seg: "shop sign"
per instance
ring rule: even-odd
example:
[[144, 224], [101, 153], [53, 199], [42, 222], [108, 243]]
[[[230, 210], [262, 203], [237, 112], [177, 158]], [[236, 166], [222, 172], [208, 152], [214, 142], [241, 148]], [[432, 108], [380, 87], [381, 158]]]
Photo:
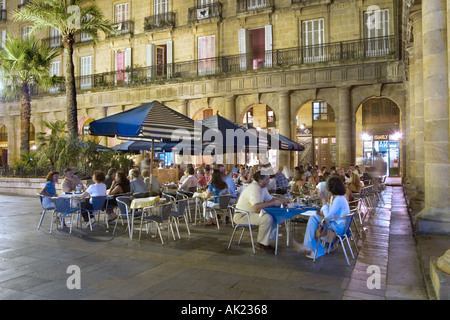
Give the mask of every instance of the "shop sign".
[[375, 140], [388, 140], [389, 135], [385, 134], [380, 134], [378, 135], [374, 135], [373, 138]]

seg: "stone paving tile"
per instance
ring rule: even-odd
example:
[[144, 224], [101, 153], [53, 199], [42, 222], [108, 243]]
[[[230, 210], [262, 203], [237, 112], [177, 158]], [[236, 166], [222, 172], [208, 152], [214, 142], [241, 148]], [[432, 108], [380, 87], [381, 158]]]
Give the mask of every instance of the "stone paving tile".
[[[427, 299], [417, 277], [418, 263], [411, 264], [415, 257], [413, 240], [408, 223], [408, 214], [401, 190], [389, 187], [384, 195], [386, 206], [367, 216], [363, 226], [362, 237], [358, 242], [360, 253], [356, 260], [352, 260], [348, 267], [341, 247], [332, 254], [321, 257], [314, 263], [285, 244], [285, 238], [281, 237], [278, 256], [260, 253], [252, 254], [248, 237], [240, 245], [234, 244], [230, 250], [225, 249], [232, 231], [229, 225], [217, 229], [200, 226], [191, 227], [192, 235], [188, 236], [183, 228], [181, 232], [182, 239], [175, 241], [167, 239], [167, 229], [164, 233], [166, 244], [162, 245], [157, 238], [143, 234], [141, 244], [130, 240], [122, 227], [114, 236], [102, 226], [93, 231], [76, 229], [70, 236], [66, 229], [49, 234], [49, 216], [40, 231], [35, 228], [40, 215], [39, 201], [35, 198], [0, 195], [0, 299], [104, 300], [151, 299], [210, 300], [235, 300], [244, 299], [259, 300], [380, 299]], [[67, 267], [72, 264], [80, 266], [82, 271], [82, 290], [67, 290]], [[379, 266], [382, 288], [375, 291], [367, 288], [368, 268], [372, 265]], [[297, 223], [295, 238], [301, 242], [306, 225]]]

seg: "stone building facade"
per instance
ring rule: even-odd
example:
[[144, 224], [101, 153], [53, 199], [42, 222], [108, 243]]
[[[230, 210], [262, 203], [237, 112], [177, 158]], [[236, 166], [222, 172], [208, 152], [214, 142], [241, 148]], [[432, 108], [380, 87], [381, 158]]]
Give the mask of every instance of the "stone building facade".
[[[237, 123], [253, 122], [268, 130], [276, 130], [286, 137], [309, 144], [309, 151], [303, 154], [279, 153], [277, 160], [279, 165], [295, 166], [302, 161], [319, 165], [371, 165], [376, 154], [382, 155], [388, 163], [389, 173], [403, 178], [416, 193], [418, 200], [424, 199], [424, 229], [448, 230], [449, 214], [443, 212], [450, 202], [448, 146], [448, 79], [447, 0], [411, 0], [232, 0], [222, 1], [194, 0], [186, 1], [164, 0], [102, 0], [95, 2], [120, 31], [120, 35], [110, 37], [100, 34], [100, 41], [96, 44], [82, 34], [77, 39], [74, 58], [77, 80], [80, 135], [84, 134], [83, 127], [91, 121], [155, 100], [197, 120], [216, 112]], [[31, 122], [37, 132], [46, 130], [42, 123], [65, 119], [65, 104], [64, 87], [47, 91], [33, 87]], [[0, 106], [0, 146], [10, 165], [19, 157], [19, 105], [17, 101], [1, 101]], [[0, 24], [0, 32], [4, 36], [6, 30], [26, 36], [28, 23], [12, 21], [10, 14], [24, 0], [4, 0]], [[57, 33], [50, 31], [39, 36], [53, 45], [59, 45]], [[52, 66], [53, 74], [62, 75], [64, 62], [61, 55]], [[100, 143], [111, 146], [119, 141], [103, 138]]]

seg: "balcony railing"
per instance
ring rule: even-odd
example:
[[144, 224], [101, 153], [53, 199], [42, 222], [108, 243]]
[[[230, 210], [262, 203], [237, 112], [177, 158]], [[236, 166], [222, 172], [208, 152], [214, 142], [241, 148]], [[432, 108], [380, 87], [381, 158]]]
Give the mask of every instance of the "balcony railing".
[[188, 21], [191, 22], [199, 21], [204, 19], [213, 18], [217, 18], [222, 17], [222, 3], [218, 2], [216, 2], [211, 4], [189, 8], [188, 13]]
[[[237, 73], [261, 69], [282, 68], [320, 63], [346, 62], [353, 61], [357, 63], [369, 59], [377, 58], [390, 59], [398, 59], [398, 54], [395, 36], [355, 40], [311, 46], [302, 46], [291, 48], [218, 57], [165, 64], [160, 64], [150, 67], [134, 68], [79, 77], [76, 77], [76, 86], [78, 90], [95, 89], [131, 85], [136, 85], [171, 79], [190, 79], [201, 76]], [[57, 92], [65, 92], [64, 83], [50, 90], [32, 86], [31, 95], [40, 95]]]
[[237, 13], [248, 12], [246, 11], [256, 10], [260, 9], [273, 8], [274, 4], [274, 0], [237, 0], [237, 10], [236, 8]]
[[157, 29], [161, 28], [174, 27], [175, 25], [175, 13], [171, 12], [167, 12], [162, 14], [146, 17], [144, 23], [144, 30], [148, 31], [149, 30]]
[[112, 34], [107, 37], [121, 36], [120, 35], [128, 34], [132, 34], [134, 31], [134, 21], [132, 20], [129, 20], [125, 21], [116, 23], [113, 25], [117, 32], [117, 34]]

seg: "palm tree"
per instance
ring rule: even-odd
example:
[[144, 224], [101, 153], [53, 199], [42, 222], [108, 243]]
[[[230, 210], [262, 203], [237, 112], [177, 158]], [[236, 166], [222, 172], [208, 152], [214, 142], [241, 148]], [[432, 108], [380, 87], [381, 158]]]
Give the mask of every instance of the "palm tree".
[[55, 83], [55, 77], [49, 78], [49, 68], [51, 60], [55, 58], [59, 53], [57, 49], [50, 49], [44, 42], [35, 40], [32, 36], [25, 39], [8, 35], [4, 44], [3, 50], [0, 50], [0, 71], [2, 80], [6, 87], [6, 97], [20, 97], [20, 117], [21, 121], [20, 134], [20, 154], [28, 154], [30, 150], [29, 142], [31, 109], [30, 84], [38, 84], [47, 88]]
[[73, 46], [76, 34], [83, 33], [92, 37], [94, 43], [98, 41], [97, 31], [99, 30], [108, 34], [117, 32], [116, 31], [110, 21], [104, 18], [103, 14], [96, 5], [86, 4], [91, 0], [32, 0], [19, 10], [13, 13], [15, 20], [19, 20], [33, 22], [34, 24], [31, 30], [31, 34], [50, 28], [59, 31], [62, 38], [65, 60], [65, 81], [67, 105], [67, 122], [69, 134], [74, 137], [78, 136], [77, 119], [77, 109], [76, 88], [73, 57]]

